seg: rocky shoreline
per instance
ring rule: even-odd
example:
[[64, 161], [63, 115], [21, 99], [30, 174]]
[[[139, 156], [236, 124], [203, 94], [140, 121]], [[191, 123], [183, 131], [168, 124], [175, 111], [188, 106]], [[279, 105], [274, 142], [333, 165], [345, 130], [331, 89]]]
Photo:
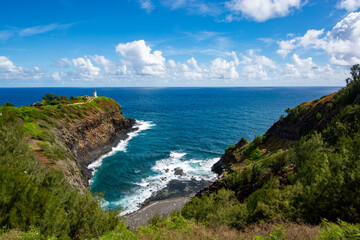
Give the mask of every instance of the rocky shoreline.
[[128, 122], [128, 123], [125, 128], [120, 129], [112, 135], [110, 139], [110, 143], [98, 151], [95, 150], [89, 157], [85, 162], [84, 164], [80, 164], [81, 168], [81, 171], [87, 183], [93, 177], [92, 170], [88, 169], [88, 166], [92, 163], [96, 161], [102, 156], [108, 153], [112, 150], [112, 148], [118, 145], [120, 141], [125, 140], [128, 138], [128, 133], [133, 132], [138, 130], [138, 128], [134, 128], [136, 121], [136, 120], [131, 118], [127, 118]]
[[[170, 214], [174, 211], [181, 211], [183, 207], [187, 202], [191, 201], [193, 197], [200, 196], [206, 192], [214, 186], [219, 180], [213, 181], [190, 179], [192, 180], [173, 180], [168, 183], [166, 187], [155, 193], [149, 198], [144, 201], [139, 210], [135, 211], [124, 216], [124, 220], [126, 221], [127, 225], [130, 229], [135, 230], [139, 226], [144, 226], [148, 225], [148, 221], [152, 218], [157, 215], [161, 216]], [[181, 173], [182, 169], [176, 169], [177, 173]]]

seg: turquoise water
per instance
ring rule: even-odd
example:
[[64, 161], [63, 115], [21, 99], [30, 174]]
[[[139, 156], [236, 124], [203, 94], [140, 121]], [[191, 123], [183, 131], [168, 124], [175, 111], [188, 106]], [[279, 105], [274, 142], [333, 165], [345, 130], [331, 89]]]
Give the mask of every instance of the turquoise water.
[[[96, 170], [90, 186], [93, 192], [104, 192], [104, 208], [115, 208], [119, 206], [125, 209], [125, 213], [136, 210], [141, 203], [152, 194], [164, 188], [170, 180], [186, 180], [197, 179], [214, 180], [217, 176], [210, 171], [211, 167], [220, 157], [224, 152], [225, 148], [236, 143], [243, 136], [252, 141], [255, 135], [262, 135], [283, 114], [285, 109], [293, 107], [303, 102], [318, 98], [340, 89], [332, 87], [314, 87], [272, 88], [265, 88], [97, 88], [98, 96], [105, 96], [113, 98], [120, 103], [125, 117], [135, 118], [139, 127], [138, 131], [131, 133], [129, 140], [121, 142], [112, 152], [89, 167]], [[83, 95], [92, 93], [92, 89], [80, 88], [37, 88], [33, 89], [0, 89], [0, 105], [8, 101], [13, 103], [17, 106], [27, 105], [38, 100], [47, 92], [70, 95]], [[186, 175], [180, 176], [174, 175], [174, 170], [177, 166], [181, 168]]]

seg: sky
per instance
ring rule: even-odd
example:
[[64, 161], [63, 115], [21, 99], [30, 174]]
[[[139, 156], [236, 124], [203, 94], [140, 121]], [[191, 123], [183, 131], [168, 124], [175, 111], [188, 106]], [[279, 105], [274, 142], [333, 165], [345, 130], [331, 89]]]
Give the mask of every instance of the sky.
[[343, 86], [347, 77], [351, 66], [360, 62], [360, 0], [146, 0], [43, 0], [0, 0], [0, 87], [211, 87], [254, 86]]

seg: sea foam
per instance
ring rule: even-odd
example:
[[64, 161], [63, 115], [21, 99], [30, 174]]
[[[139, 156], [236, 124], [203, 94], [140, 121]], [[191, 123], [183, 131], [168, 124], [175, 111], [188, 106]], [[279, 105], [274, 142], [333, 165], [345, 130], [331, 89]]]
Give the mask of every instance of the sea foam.
[[[152, 194], [157, 192], [166, 187], [169, 182], [173, 180], [179, 180], [188, 181], [195, 180], [199, 181], [203, 180], [212, 181], [216, 180], [217, 175], [211, 172], [211, 168], [220, 158], [196, 159], [183, 159], [188, 154], [181, 152], [172, 151], [167, 158], [156, 161], [152, 169], [156, 173], [143, 179], [139, 182], [134, 182], [135, 187], [131, 191], [126, 197], [118, 201], [110, 202], [103, 201], [103, 207], [107, 207], [110, 205], [121, 206], [124, 210], [120, 215], [125, 215], [139, 209], [141, 205], [146, 199], [150, 198]], [[176, 168], [180, 168], [184, 171], [182, 175], [175, 175], [174, 173]]]
[[[150, 129], [156, 125], [149, 121], [136, 120], [135, 124], [134, 124], [133, 128], [137, 128], [137, 130], [132, 132], [127, 133], [128, 137], [126, 139], [122, 140], [115, 146], [111, 149], [111, 151], [105, 154], [100, 157], [95, 161], [89, 165], [88, 164], [88, 169], [92, 170], [92, 174], [93, 176], [100, 167], [104, 159], [117, 153], [118, 152], [126, 152], [129, 141], [133, 138], [139, 135], [140, 132], [146, 130]], [[91, 185], [93, 181], [91, 178], [88, 183]]]

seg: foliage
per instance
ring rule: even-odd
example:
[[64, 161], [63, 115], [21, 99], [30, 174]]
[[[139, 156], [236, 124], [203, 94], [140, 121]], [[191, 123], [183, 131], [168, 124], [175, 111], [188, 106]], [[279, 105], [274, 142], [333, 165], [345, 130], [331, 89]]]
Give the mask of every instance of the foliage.
[[[60, 239], [79, 238], [88, 238], [100, 236], [112, 230], [119, 222], [116, 211], [103, 211], [100, 206], [99, 199], [93, 197], [90, 193], [80, 194], [78, 191], [67, 184], [62, 173], [54, 168], [50, 169], [39, 165], [30, 154], [28, 144], [24, 137], [26, 133], [25, 129], [34, 134], [38, 134], [38, 126], [31, 124], [24, 128], [17, 123], [18, 109], [5, 107], [1, 110], [3, 114], [0, 118], [0, 227], [5, 226], [10, 229], [20, 229], [31, 232], [31, 226], [35, 227], [42, 235], [47, 237], [52, 236], [59, 237]], [[47, 143], [53, 154], [59, 157], [59, 153], [52, 149], [53, 146]]]
[[316, 119], [319, 121], [322, 117], [321, 113], [319, 111], [316, 115]]
[[222, 189], [217, 192], [218, 193], [213, 193], [200, 199], [196, 197], [188, 204], [183, 208], [182, 213], [186, 218], [192, 218], [199, 222], [209, 226], [216, 227], [225, 224], [237, 228], [241, 228], [244, 226], [247, 213], [244, 205], [240, 204], [235, 197], [234, 192], [228, 190]]
[[[341, 107], [337, 115], [322, 133], [315, 133], [302, 137], [296, 146], [276, 154], [261, 155], [261, 150], [257, 147], [263, 143], [261, 138], [239, 150], [244, 154], [245, 158], [252, 161], [242, 167], [227, 174], [221, 181], [222, 185], [236, 196], [242, 210], [234, 218], [243, 224], [231, 226], [237, 227], [261, 221], [269, 221], [285, 219], [302, 219], [309, 223], [318, 224], [324, 218], [334, 221], [341, 219], [351, 223], [360, 221], [360, 160], [360, 105], [354, 104], [349, 104]], [[223, 195], [222, 189], [216, 193], [212, 193], [208, 196], [193, 199], [184, 209], [183, 213], [186, 218], [193, 218], [205, 224], [211, 222], [209, 216], [216, 208], [216, 213], [225, 212], [227, 208], [212, 199]], [[332, 110], [347, 102], [352, 103], [349, 99], [354, 99], [360, 92], [360, 88], [356, 90], [358, 80], [350, 83], [347, 88], [340, 91], [340, 96], [333, 103]], [[219, 225], [224, 224], [229, 225], [229, 219], [225, 218], [215, 218]], [[306, 110], [306, 106], [293, 108], [291, 115]], [[318, 112], [317, 119], [323, 119]]]
[[360, 239], [360, 225], [358, 224], [350, 224], [339, 220], [339, 224], [328, 222], [327, 220], [323, 220], [321, 230], [319, 231], [320, 235], [317, 239], [322, 240], [336, 240], [341, 239], [346, 240], [344, 239], [355, 240]]
[[287, 234], [282, 230], [286, 227], [284, 226], [275, 226], [275, 227], [269, 235], [270, 236], [259, 236], [255, 237], [255, 240], [286, 240], [287, 238]]
[[257, 148], [253, 151], [252, 151], [249, 157], [249, 160], [258, 160], [261, 156], [261, 152], [259, 148]]

